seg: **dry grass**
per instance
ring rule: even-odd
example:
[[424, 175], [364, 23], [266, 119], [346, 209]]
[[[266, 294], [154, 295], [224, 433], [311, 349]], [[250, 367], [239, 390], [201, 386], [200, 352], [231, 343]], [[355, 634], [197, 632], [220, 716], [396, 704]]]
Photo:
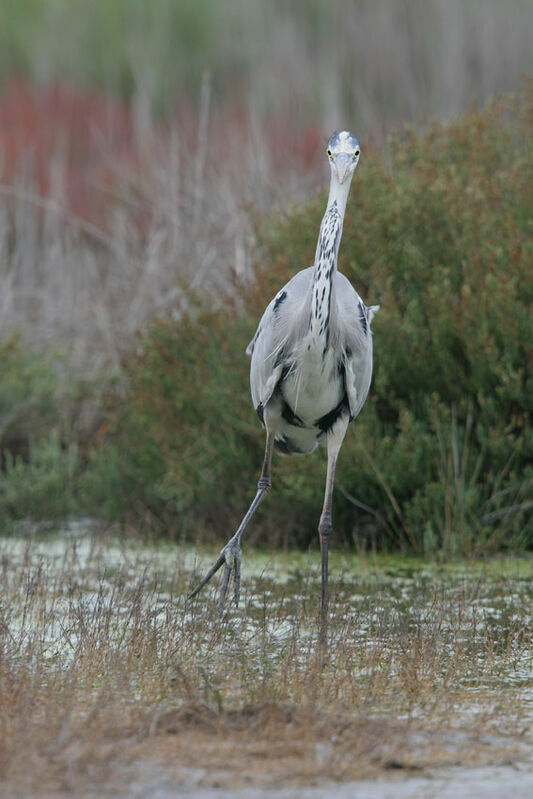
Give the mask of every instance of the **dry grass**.
[[[52, 137], [58, 141], [56, 155], [44, 164], [49, 191], [43, 196], [30, 158], [8, 184], [0, 185], [0, 307], [0, 337], [8, 336], [14, 327], [23, 330], [25, 339], [46, 352], [59, 348], [71, 370], [90, 372], [119, 363], [121, 352], [129, 346], [135, 333], [143, 329], [153, 315], [176, 311], [186, 288], [216, 296], [226, 288], [231, 274], [245, 275], [250, 268], [251, 224], [248, 208], [270, 206], [262, 195], [270, 193], [267, 177], [259, 178], [253, 142], [237, 135], [231, 151], [225, 153], [224, 170], [205, 169], [208, 142], [204, 133], [193, 146], [186, 142], [178, 123], [170, 130], [161, 131], [155, 126], [148, 140], [136, 142], [124, 153], [102, 141], [95, 168], [90, 159], [78, 175], [80, 186], [68, 187], [72, 166], [60, 143], [73, 132], [50, 122]], [[198, 122], [200, 132], [207, 124], [209, 108], [207, 95]], [[80, 191], [89, 203], [78, 212], [72, 205]]]
[[288, 558], [275, 581], [265, 575], [265, 558], [252, 557], [243, 608], [219, 621], [208, 595], [187, 607], [183, 598], [192, 581], [190, 554], [171, 547], [152, 549], [135, 545], [110, 547], [92, 537], [43, 543], [6, 539], [2, 544], [3, 594], [0, 621], [0, 776], [9, 790], [82, 790], [90, 784], [113, 785], [139, 762], [158, 764], [178, 778], [197, 768], [201, 784], [295, 784], [375, 775], [389, 769], [419, 770], [439, 765], [489, 763], [524, 759], [527, 752], [531, 693], [531, 562], [521, 561], [441, 569], [425, 566], [411, 572], [388, 560], [336, 560], [328, 656], [316, 650], [318, 584], [316, 562]]
[[287, 142], [287, 123], [262, 128], [250, 109], [241, 112], [230, 105], [216, 108], [208, 72], [194, 106], [184, 97], [175, 114], [137, 130], [134, 107], [105, 96], [55, 85], [39, 90], [14, 79], [0, 90], [0, 172], [0, 339], [20, 329], [25, 340], [47, 354], [59, 352], [68, 370], [89, 374], [119, 363], [121, 355], [155, 315], [180, 316], [188, 292], [206, 294], [216, 306], [217, 298], [252, 271], [254, 217], [303, 197], [323, 182], [325, 171], [320, 134], [315, 125], [310, 132], [294, 131], [282, 165], [279, 161], [280, 141]]

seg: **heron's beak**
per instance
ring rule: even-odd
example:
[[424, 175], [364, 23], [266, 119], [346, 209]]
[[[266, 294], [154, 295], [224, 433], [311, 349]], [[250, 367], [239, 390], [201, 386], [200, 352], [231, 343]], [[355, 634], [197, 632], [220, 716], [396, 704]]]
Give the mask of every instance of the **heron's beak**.
[[335, 159], [335, 165], [339, 181], [342, 184], [348, 172], [351, 161], [351, 156], [344, 154], [338, 154]]

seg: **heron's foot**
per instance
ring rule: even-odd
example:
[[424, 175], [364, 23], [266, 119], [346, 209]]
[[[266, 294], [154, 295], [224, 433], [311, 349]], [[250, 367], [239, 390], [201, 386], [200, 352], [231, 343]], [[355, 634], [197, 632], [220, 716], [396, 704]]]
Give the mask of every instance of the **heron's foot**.
[[219, 614], [222, 615], [225, 600], [232, 571], [234, 580], [234, 598], [235, 606], [238, 607], [240, 594], [241, 552], [240, 540], [233, 537], [221, 551], [219, 556], [214, 564], [201, 581], [187, 597], [188, 600], [197, 595], [200, 591], [220, 568], [224, 565], [224, 570], [219, 597], [217, 605]]

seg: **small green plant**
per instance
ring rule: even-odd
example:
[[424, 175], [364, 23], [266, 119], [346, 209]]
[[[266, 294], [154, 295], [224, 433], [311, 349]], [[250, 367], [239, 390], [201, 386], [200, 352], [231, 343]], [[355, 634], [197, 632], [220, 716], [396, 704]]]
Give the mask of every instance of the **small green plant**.
[[48, 437], [36, 442], [30, 442], [30, 460], [26, 463], [20, 458], [16, 458], [7, 453], [5, 457], [4, 468], [0, 475], [0, 528], [15, 520], [25, 518], [50, 521], [66, 518], [77, 508], [75, 482], [78, 464], [77, 448], [73, 445], [67, 448], [62, 445], [56, 432], [52, 432]]
[[39, 435], [48, 430], [56, 412], [54, 397], [57, 386], [57, 377], [53, 369], [34, 352], [24, 345], [19, 334], [16, 332], [0, 342], [0, 449], [13, 451], [18, 446], [25, 449], [25, 443], [30, 435]]
[[35, 520], [50, 520], [63, 519], [76, 509], [76, 479], [79, 466], [78, 449], [69, 427], [65, 389], [60, 389], [58, 376], [52, 364], [24, 344], [19, 335], [15, 334], [0, 343], [0, 530], [9, 531], [14, 521], [24, 518]]

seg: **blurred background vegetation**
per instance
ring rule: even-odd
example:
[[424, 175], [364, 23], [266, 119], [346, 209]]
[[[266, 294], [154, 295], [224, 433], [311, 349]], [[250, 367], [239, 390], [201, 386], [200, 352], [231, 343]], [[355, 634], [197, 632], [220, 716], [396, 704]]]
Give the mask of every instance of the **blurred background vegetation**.
[[[415, 0], [258, 2], [82, 0], [5, 0], [0, 9], [0, 529], [5, 532], [22, 523], [42, 525], [85, 514], [164, 536], [223, 542], [248, 505], [262, 459], [263, 437], [248, 396], [248, 361], [243, 351], [271, 294], [297, 270], [311, 263], [325, 199], [326, 165], [322, 149], [332, 129], [350, 127], [361, 137], [363, 156], [352, 187], [339, 263], [366, 301], [383, 305], [375, 324], [375, 375], [370, 396], [342, 451], [335, 505], [338, 542], [449, 555], [531, 547], [533, 498], [531, 411], [532, 186], [531, 173], [533, 5], [527, 0]], [[276, 459], [273, 495], [250, 532], [251, 540], [289, 547], [314, 542], [326, 468], [321, 454], [308, 458]]]
[[211, 73], [214, 103], [220, 107], [235, 102], [264, 123], [274, 114], [288, 118], [287, 128], [296, 132], [305, 124], [321, 124], [326, 131], [339, 125], [339, 119], [355, 119], [360, 136], [371, 134], [383, 141], [393, 125], [456, 114], [474, 101], [484, 101], [494, 94], [516, 89], [523, 74], [531, 71], [533, 60], [530, 35], [533, 13], [529, 0], [418, 0], [300, 0], [296, 4], [277, 0], [155, 0], [151, 4], [138, 0], [24, 0], [4, 0], [0, 9], [0, 75], [25, 75], [33, 85], [44, 86], [58, 79], [130, 100], [140, 129], [182, 102], [185, 96], [197, 98], [205, 70]]

